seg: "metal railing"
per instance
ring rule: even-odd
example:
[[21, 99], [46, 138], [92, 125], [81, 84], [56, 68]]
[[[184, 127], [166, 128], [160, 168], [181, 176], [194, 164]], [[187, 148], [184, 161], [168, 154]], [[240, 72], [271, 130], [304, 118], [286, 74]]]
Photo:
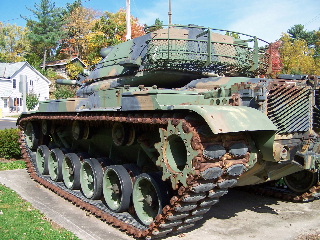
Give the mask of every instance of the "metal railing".
[[[148, 59], [154, 63], [175, 65], [188, 64], [197, 65], [197, 67], [207, 68], [213, 65], [221, 65], [219, 66], [242, 68], [248, 71], [254, 71], [266, 63], [266, 49], [269, 43], [255, 36], [227, 30], [218, 29], [195, 26], [171, 25], [161, 30], [155, 31], [153, 37], [148, 42]], [[259, 43], [266, 46], [259, 47]], [[185, 29], [186, 33], [181, 29]]]

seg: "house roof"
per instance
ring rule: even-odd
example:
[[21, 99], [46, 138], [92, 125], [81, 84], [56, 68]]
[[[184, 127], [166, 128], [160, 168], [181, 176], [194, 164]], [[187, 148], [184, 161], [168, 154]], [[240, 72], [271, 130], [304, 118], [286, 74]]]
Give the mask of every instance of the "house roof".
[[10, 78], [19, 70], [27, 63], [25, 62], [18, 62], [16, 63], [0, 63], [0, 78], [5, 78], [9, 79]]
[[70, 62], [73, 62], [77, 60], [85, 67], [86, 67], [86, 65], [80, 58], [76, 57], [73, 58], [65, 59], [53, 61], [50, 61], [46, 62], [46, 67], [49, 67], [61, 65], [66, 65]]
[[51, 83], [52, 82], [48, 79], [33, 67], [27, 62], [18, 62], [14, 63], [0, 63], [0, 78], [1, 80], [10, 79], [15, 75], [26, 65], [43, 79], [50, 85]]

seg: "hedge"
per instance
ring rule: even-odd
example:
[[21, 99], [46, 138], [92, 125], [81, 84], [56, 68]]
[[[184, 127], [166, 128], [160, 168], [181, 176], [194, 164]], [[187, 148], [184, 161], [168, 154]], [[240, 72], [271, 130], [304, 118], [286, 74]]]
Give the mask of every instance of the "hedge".
[[21, 159], [21, 154], [20, 145], [18, 141], [19, 139], [19, 131], [20, 130], [11, 128], [12, 129], [8, 129], [0, 130], [0, 158], [10, 159], [14, 158], [15, 159]]

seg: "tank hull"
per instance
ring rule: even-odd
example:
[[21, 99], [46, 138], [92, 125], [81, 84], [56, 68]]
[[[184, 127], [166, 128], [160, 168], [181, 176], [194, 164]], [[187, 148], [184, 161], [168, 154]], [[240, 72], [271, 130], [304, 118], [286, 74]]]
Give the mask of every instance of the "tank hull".
[[[134, 236], [150, 238], [176, 234], [196, 225], [231, 187], [255, 185], [282, 179], [296, 192], [289, 199], [303, 201], [311, 199], [320, 192], [318, 175], [320, 162], [319, 119], [319, 85], [311, 77], [303, 79], [279, 79], [255, 78], [256, 74], [267, 73], [267, 60], [257, 45], [258, 40], [255, 36], [248, 40], [243, 40], [229, 36], [213, 33], [211, 28], [178, 27], [161, 30], [105, 50], [103, 59], [89, 75], [77, 81], [80, 86], [76, 98], [54, 100], [41, 102], [38, 111], [22, 114], [17, 122], [21, 130], [21, 149], [32, 177], [65, 198]], [[75, 81], [60, 81], [64, 84], [71, 84]], [[249, 47], [251, 41], [254, 47]]]

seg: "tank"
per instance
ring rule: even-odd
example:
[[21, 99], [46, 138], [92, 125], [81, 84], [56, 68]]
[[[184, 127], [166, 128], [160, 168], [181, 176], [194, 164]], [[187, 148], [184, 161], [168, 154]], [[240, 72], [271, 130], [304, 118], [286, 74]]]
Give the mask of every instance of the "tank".
[[17, 122], [21, 130], [21, 148], [32, 178], [77, 205], [89, 211], [109, 223], [136, 237], [154, 238], [178, 233], [196, 225], [230, 188], [238, 186], [251, 186], [282, 179], [291, 190], [292, 199], [305, 201], [317, 197], [319, 190], [319, 130], [320, 126], [319, 103], [319, 88], [317, 76], [302, 76], [282, 75], [276, 79], [265, 78], [270, 72], [269, 44], [257, 37], [239, 33], [190, 25], [182, 26], [175, 25], [149, 33], [144, 36], [101, 50], [103, 59], [86, 74], [76, 80], [59, 80], [59, 84], [74, 84], [79, 86], [76, 98], [42, 101], [37, 111], [22, 113]]

